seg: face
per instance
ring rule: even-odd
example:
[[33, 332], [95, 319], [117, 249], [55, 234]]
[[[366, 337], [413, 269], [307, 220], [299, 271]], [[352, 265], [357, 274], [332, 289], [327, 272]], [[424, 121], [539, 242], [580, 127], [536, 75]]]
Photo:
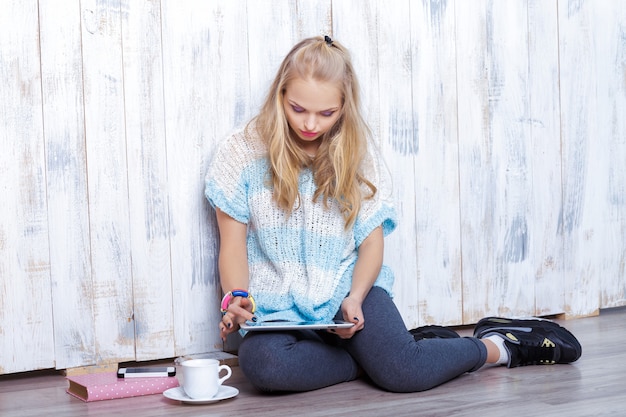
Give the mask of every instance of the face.
[[284, 93], [283, 102], [285, 114], [289, 125], [297, 137], [297, 141], [304, 151], [311, 155], [315, 154], [320, 144], [320, 137], [332, 128], [341, 115], [342, 97], [341, 92], [336, 84], [328, 82], [297, 78], [289, 82]]

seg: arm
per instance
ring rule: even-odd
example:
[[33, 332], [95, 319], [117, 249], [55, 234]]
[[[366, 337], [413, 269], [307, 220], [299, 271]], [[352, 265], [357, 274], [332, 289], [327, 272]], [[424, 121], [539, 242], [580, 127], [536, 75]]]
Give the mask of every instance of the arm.
[[344, 316], [344, 320], [355, 323], [354, 327], [347, 329], [339, 329], [335, 332], [342, 338], [349, 338], [364, 327], [365, 321], [361, 307], [364, 300], [379, 275], [382, 265], [383, 260], [384, 238], [382, 228], [379, 226], [370, 233], [367, 238], [363, 241], [358, 250], [358, 256], [353, 273], [351, 290], [349, 296], [345, 298], [342, 304], [342, 311]]
[[[220, 245], [218, 263], [221, 286], [225, 293], [237, 288], [247, 290], [249, 282], [249, 276], [246, 241], [247, 237], [247, 226], [235, 220], [220, 210], [216, 209], [217, 220], [220, 237]], [[253, 315], [250, 311], [252, 306], [249, 300], [236, 296], [231, 302], [227, 312], [220, 323], [220, 333], [223, 340], [228, 333], [236, 331], [240, 322], [252, 319]]]
[[247, 229], [246, 225], [235, 220], [220, 210], [216, 209], [217, 220], [220, 237], [220, 243], [218, 263], [221, 285], [224, 292], [228, 292], [235, 288], [248, 289], [248, 278], [247, 249], [246, 245]]

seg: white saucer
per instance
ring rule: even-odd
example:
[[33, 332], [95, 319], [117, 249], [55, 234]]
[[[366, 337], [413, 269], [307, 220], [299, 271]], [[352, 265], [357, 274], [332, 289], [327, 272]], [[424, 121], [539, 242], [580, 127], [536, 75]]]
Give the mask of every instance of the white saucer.
[[169, 389], [163, 392], [163, 395], [167, 398], [189, 404], [207, 404], [235, 397], [239, 393], [238, 389], [230, 386], [222, 385], [215, 396], [210, 398], [204, 398], [192, 399], [186, 395], [182, 387], [177, 387]]

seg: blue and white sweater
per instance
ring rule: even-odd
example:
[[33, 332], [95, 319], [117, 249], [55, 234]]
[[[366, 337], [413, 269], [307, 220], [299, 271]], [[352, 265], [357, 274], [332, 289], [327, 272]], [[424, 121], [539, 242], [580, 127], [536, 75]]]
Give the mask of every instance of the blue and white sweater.
[[[379, 161], [370, 154], [364, 165], [364, 176], [379, 189], [374, 198], [363, 202], [356, 221], [352, 228], [345, 230], [345, 221], [337, 203], [331, 200], [327, 209], [319, 198], [317, 202], [311, 201], [315, 190], [312, 172], [308, 169], [301, 171], [299, 183], [300, 200], [289, 217], [273, 200], [269, 175], [266, 145], [252, 124], [221, 142], [215, 153], [206, 178], [205, 195], [212, 206], [218, 208], [236, 220], [247, 225], [247, 246], [249, 269], [249, 291], [255, 298], [257, 305], [256, 315], [262, 320], [281, 319], [299, 321], [332, 319], [338, 311], [342, 301], [349, 293], [358, 247], [375, 228], [382, 225], [385, 236], [396, 228], [396, 216], [391, 200], [390, 180], [380, 173]], [[392, 271], [384, 265], [375, 284], [391, 294], [394, 277]]]

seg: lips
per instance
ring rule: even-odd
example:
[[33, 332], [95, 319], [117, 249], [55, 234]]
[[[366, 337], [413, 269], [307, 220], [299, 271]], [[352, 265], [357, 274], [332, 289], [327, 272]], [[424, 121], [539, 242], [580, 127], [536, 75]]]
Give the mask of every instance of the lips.
[[303, 130], [299, 131], [301, 132], [302, 136], [309, 138], [313, 138], [314, 137], [319, 133], [315, 132], [301, 131]]

